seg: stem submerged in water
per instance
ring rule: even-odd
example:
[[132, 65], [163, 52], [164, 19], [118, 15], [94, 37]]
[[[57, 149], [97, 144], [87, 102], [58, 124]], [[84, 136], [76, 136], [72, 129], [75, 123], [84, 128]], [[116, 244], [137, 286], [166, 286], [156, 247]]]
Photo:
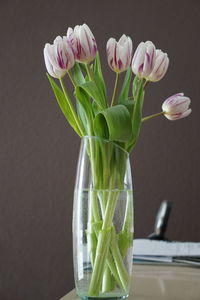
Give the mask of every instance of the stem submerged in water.
[[[96, 297], [102, 292], [103, 293], [109, 292], [114, 289], [116, 284], [125, 291], [127, 291], [129, 284], [129, 275], [126, 270], [118, 243], [118, 237], [113, 222], [117, 202], [119, 198], [121, 191], [116, 189], [116, 185], [120, 187], [124, 185], [121, 182], [124, 176], [121, 176], [120, 172], [122, 165], [126, 163], [125, 159], [119, 165], [119, 170], [116, 166], [116, 157], [114, 147], [112, 148], [112, 152], [108, 159], [108, 149], [97, 143], [93, 143], [89, 140], [89, 153], [91, 164], [93, 183], [93, 190], [91, 190], [90, 205], [91, 212], [89, 212], [90, 218], [93, 223], [89, 224], [89, 228], [92, 228], [91, 232], [95, 234], [95, 240], [93, 235], [88, 235], [89, 240], [92, 266], [92, 271], [89, 289], [89, 296]], [[94, 253], [94, 249], [96, 249], [96, 253]], [[110, 157], [115, 157], [114, 160]]]

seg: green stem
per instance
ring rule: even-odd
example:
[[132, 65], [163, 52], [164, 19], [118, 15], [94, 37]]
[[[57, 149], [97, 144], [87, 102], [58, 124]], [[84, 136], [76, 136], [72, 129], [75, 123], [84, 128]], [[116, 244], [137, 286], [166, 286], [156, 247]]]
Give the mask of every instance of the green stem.
[[105, 216], [103, 221], [102, 230], [104, 230], [111, 227], [115, 210], [116, 203], [119, 193], [119, 191], [115, 190], [117, 191], [112, 190], [114, 191], [111, 190], [109, 194], [109, 197], [105, 212]]
[[147, 79], [144, 84], [144, 88], [146, 88], [146, 87], [149, 83], [149, 81]]
[[165, 112], [163, 111], [158, 113], [142, 118], [142, 122], [144, 122], [153, 118], [156, 117], [160, 116], [165, 114]]
[[141, 88], [142, 88], [142, 85], [144, 88], [143, 81], [144, 81], [142, 77], [140, 80], [139, 78], [139, 82], [135, 97], [135, 104], [134, 106], [132, 118], [133, 118], [133, 122], [136, 118], [137, 120], [137, 112], [135, 108], [137, 107], [135, 107], [138, 103], [138, 100]]
[[103, 91], [102, 88], [99, 87], [98, 81], [95, 77], [95, 75], [93, 71], [93, 69], [92, 69], [90, 64], [85, 64], [86, 69], [89, 80], [95, 83], [96, 87], [97, 88], [99, 93], [101, 97], [103, 102], [102, 104], [98, 104], [98, 105], [101, 110], [107, 107], [107, 102]]
[[92, 192], [92, 201], [93, 205], [92, 206], [92, 210], [95, 222], [101, 221], [100, 220], [99, 210], [98, 206], [97, 197], [97, 192], [98, 191], [94, 190]]
[[77, 85], [77, 84], [73, 77], [72, 71], [71, 70], [67, 70], [69, 71], [67, 72], [70, 79], [74, 87], [75, 89]]
[[127, 197], [126, 206], [124, 222], [122, 227], [122, 231], [130, 231], [132, 225], [133, 217], [133, 198], [132, 191], [128, 191], [127, 193]]
[[[123, 289], [123, 285], [120, 279], [116, 265], [118, 265], [119, 264], [115, 261], [114, 260], [109, 250], [107, 258], [107, 266], [108, 264], [110, 271], [110, 275], [107, 269], [105, 268], [103, 276], [103, 279], [104, 283], [105, 283], [106, 277], [109, 282], [109, 285], [104, 284], [102, 286], [105, 290], [105, 286], [108, 292], [108, 286], [110, 285], [110, 290], [111, 290], [116, 281], [119, 286]], [[102, 215], [104, 218], [105, 214], [105, 210], [108, 200], [105, 199], [107, 199], [109, 195], [109, 191], [105, 190], [106, 191], [99, 192], [98, 195], [100, 200], [102, 211]], [[118, 245], [115, 246], [118, 248]], [[112, 226], [114, 226], [113, 224], [112, 222]], [[115, 278], [115, 282], [114, 280]]]
[[88, 244], [88, 247], [90, 255], [91, 263], [92, 267], [94, 266], [95, 256], [96, 256], [97, 240], [96, 235], [93, 229], [92, 228], [90, 233], [88, 230], [86, 231]]
[[[92, 143], [93, 149], [90, 148], [90, 157], [93, 171], [92, 173], [93, 179], [95, 175], [94, 183], [98, 177], [103, 178], [103, 185], [99, 185], [99, 179], [95, 190], [103, 189], [103, 191], [99, 190], [95, 196], [92, 196], [93, 208], [92, 214], [94, 219], [93, 227], [96, 235], [97, 244], [91, 240], [95, 247], [96, 251], [95, 255], [92, 255], [93, 258], [92, 263], [93, 269], [89, 289], [89, 296], [99, 296], [102, 287], [102, 292], [107, 292], [112, 290], [117, 282], [122, 290], [127, 290], [129, 282], [129, 275], [126, 269], [119, 249], [117, 237], [113, 223], [113, 218], [119, 194], [119, 190], [115, 190], [119, 170], [115, 166], [114, 162], [111, 162], [109, 157], [105, 156], [104, 150], [101, 146], [101, 154], [96, 150], [94, 154], [94, 146]], [[96, 219], [95, 214], [98, 210], [99, 215], [98, 197], [101, 204], [102, 216], [102, 222], [99, 218], [100, 214]], [[113, 165], [111, 169], [111, 176], [105, 175], [103, 169], [110, 166], [110, 164]], [[102, 160], [102, 168], [99, 164], [95, 164], [98, 154]], [[112, 245], [110, 239], [112, 235]]]
[[100, 223], [101, 225], [101, 218], [99, 212], [98, 200], [97, 193], [97, 179], [95, 165], [95, 153], [94, 148], [95, 144], [94, 141], [89, 139], [89, 152], [88, 154], [90, 158], [92, 175], [93, 185], [92, 189], [90, 191], [90, 202], [89, 213], [88, 236], [87, 234], [88, 240], [88, 245], [90, 253], [91, 261], [93, 269], [94, 267], [97, 246], [98, 232], [100, 230], [95, 230], [99, 224]]
[[114, 87], [113, 94], [112, 98], [111, 105], [112, 106], [116, 105], [116, 102], [117, 98], [116, 100], [117, 93], [119, 86], [119, 77], [120, 73], [116, 73], [115, 86]]
[[110, 228], [106, 230], [100, 230], [100, 231], [98, 235], [98, 240], [96, 253], [92, 275], [89, 288], [89, 295], [92, 296], [99, 296], [100, 289], [102, 281], [102, 277], [106, 261], [106, 259], [109, 247], [110, 242], [111, 232]]
[[[106, 262], [108, 254], [109, 246], [110, 246], [111, 226], [115, 209], [116, 202], [118, 193], [120, 192], [116, 191], [112, 191], [112, 189], [109, 193], [109, 197], [108, 202], [106, 209], [104, 218], [102, 228], [99, 232], [98, 236], [97, 249], [91, 279], [89, 289], [89, 295], [92, 296], [98, 296], [100, 291], [102, 281], [103, 277], [104, 269]], [[114, 174], [114, 178], [112, 178], [113, 183], [115, 179], [115, 172]]]
[[106, 265], [104, 270], [102, 282], [102, 291], [103, 293], [111, 291], [112, 287], [112, 276], [108, 265]]
[[85, 64], [87, 72], [88, 78], [89, 76], [90, 81], [96, 81], [94, 79], [94, 75], [92, 70], [90, 66], [90, 64]]
[[[107, 256], [105, 269], [103, 273], [102, 291], [104, 292], [107, 291], [111, 290], [113, 288], [115, 281], [123, 290], [123, 285], [122, 285], [115, 263], [109, 249]], [[98, 196], [101, 204], [102, 212], [102, 214], [104, 217], [106, 204], [105, 198], [107, 198], [109, 193], [107, 190], [106, 191], [98, 192]], [[97, 243], [96, 240], [98, 239], [98, 235], [101, 228], [98, 230], [91, 230], [89, 231], [94, 231], [96, 234], [96, 239], [90, 239], [90, 242], [92, 242], [91, 247], [92, 245], [91, 250], [96, 249], [94, 250], [96, 251]], [[91, 255], [92, 265], [94, 269], [94, 263], [96, 255], [96, 252], [91, 251]], [[92, 227], [96, 226], [97, 229], [101, 224], [102, 227], [102, 221], [98, 220], [97, 219]], [[110, 268], [108, 270], [107, 266], [108, 267]]]
[[109, 250], [107, 258], [107, 263], [114, 278], [119, 286], [123, 289], [123, 285], [122, 284], [119, 276], [118, 273], [115, 262], [112, 255], [111, 256], [110, 250]]
[[122, 257], [118, 247], [117, 242], [115, 229], [116, 228], [112, 227], [111, 238], [111, 245], [110, 247], [116, 266], [121, 282], [125, 291], [126, 290], [128, 289], [129, 281], [130, 281], [129, 274], [128, 274], [124, 265]]
[[98, 204], [97, 199], [97, 189], [98, 179], [96, 174], [95, 163], [95, 155], [94, 151], [95, 141], [89, 139], [90, 156], [91, 168], [92, 172], [93, 186], [91, 193], [92, 193], [92, 212], [95, 221], [99, 221], [100, 219]]
[[81, 137], [84, 136], [82, 128], [76, 113], [74, 108], [71, 102], [68, 94], [66, 89], [62, 78], [58, 79], [60, 80], [60, 82], [64, 95], [70, 109], [70, 111], [76, 123], [80, 133]]
[[95, 221], [94, 219], [93, 212], [93, 195], [92, 191], [89, 191], [89, 201], [88, 218], [88, 226], [86, 231], [88, 244], [88, 247], [90, 255], [92, 267], [94, 266], [95, 256], [96, 254], [97, 240], [93, 225]]
[[133, 200], [132, 191], [128, 191], [127, 193], [126, 208], [123, 226], [122, 225], [122, 229], [118, 235], [118, 245], [122, 258], [125, 258], [128, 248], [132, 246], [133, 240]]
[[[108, 250], [110, 246], [110, 237], [111, 231], [115, 230], [112, 224], [115, 208], [119, 193], [119, 191], [110, 190], [109, 197], [107, 205], [103, 222], [102, 229], [99, 233], [97, 245], [97, 252], [95, 258], [94, 266], [93, 270], [90, 284], [89, 291], [90, 296], [98, 295], [103, 277], [105, 264], [106, 260], [109, 264], [108, 257]], [[125, 268], [118, 246], [116, 238], [116, 235], [112, 238], [116, 240], [112, 242], [111, 249], [112, 255], [118, 272], [117, 279], [119, 278], [124, 290], [126, 290], [129, 282], [129, 276]], [[103, 247], [106, 251], [101, 252], [101, 256], [98, 252], [98, 249], [102, 249]], [[114, 229], [111, 229], [111, 225], [112, 227]]]

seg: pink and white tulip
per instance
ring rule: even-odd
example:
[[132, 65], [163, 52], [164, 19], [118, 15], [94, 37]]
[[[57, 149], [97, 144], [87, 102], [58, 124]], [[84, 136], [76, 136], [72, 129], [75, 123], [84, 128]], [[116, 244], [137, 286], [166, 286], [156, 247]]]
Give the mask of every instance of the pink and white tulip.
[[74, 31], [73, 29], [69, 27], [67, 31], [67, 39], [73, 51], [75, 58], [78, 62], [85, 63], [89, 63], [95, 59], [97, 51], [97, 45], [94, 36], [91, 31], [89, 27], [85, 24], [82, 25], [79, 25], [75, 26]]
[[107, 48], [106, 46], [108, 63], [112, 70], [118, 73], [120, 73], [126, 70], [127, 70], [131, 63], [132, 53], [132, 42], [131, 38], [123, 34], [119, 40], [118, 43], [115, 38], [110, 38], [107, 43]]
[[147, 76], [148, 81], [155, 82], [161, 80], [163, 78], [167, 71], [169, 63], [169, 59], [167, 53], [162, 52], [162, 51], [157, 49], [156, 52], [155, 63], [152, 71], [148, 77]]
[[141, 78], [147, 78], [151, 73], [154, 67], [155, 60], [156, 54], [156, 50], [154, 45], [151, 41], [147, 41], [145, 42], [141, 42], [138, 46], [133, 57], [132, 64], [132, 69], [134, 74], [139, 76]]
[[44, 58], [46, 67], [48, 72], [52, 77], [61, 79], [66, 73], [69, 70], [74, 66], [75, 61], [73, 52], [70, 46], [67, 41], [66, 37], [61, 38], [63, 37], [57, 36], [53, 43], [54, 44], [48, 44], [50, 43], [45, 44], [44, 51]]
[[166, 118], [170, 120], [177, 120], [186, 117], [190, 114], [192, 110], [189, 107], [191, 100], [187, 97], [185, 97], [183, 93], [179, 93], [170, 97], [165, 100], [162, 106], [162, 109]]

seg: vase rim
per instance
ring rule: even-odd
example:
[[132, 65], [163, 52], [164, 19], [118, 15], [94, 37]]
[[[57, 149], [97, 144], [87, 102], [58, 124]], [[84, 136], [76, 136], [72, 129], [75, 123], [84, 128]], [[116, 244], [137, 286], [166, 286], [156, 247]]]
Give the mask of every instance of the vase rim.
[[92, 136], [86, 135], [81, 138], [86, 139], [96, 139], [107, 143], [111, 143], [113, 144], [127, 155], [128, 158], [129, 156], [129, 152], [124, 149], [124, 148], [117, 144], [113, 141], [106, 139], [96, 136]]

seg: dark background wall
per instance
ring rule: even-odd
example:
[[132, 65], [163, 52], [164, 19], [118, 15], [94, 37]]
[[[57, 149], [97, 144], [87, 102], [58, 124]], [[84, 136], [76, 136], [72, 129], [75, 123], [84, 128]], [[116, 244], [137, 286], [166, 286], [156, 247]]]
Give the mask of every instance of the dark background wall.
[[161, 104], [165, 98], [177, 92], [183, 92], [191, 97], [193, 113], [190, 117], [173, 123], [162, 117], [143, 125], [140, 139], [132, 157], [132, 164], [135, 189], [135, 223], [136, 237], [144, 237], [151, 233], [157, 208], [164, 198], [173, 201], [173, 207], [167, 234], [170, 239], [200, 241], [200, 232], [199, 217], [200, 213], [199, 162], [199, 117], [200, 101], [199, 97], [200, 43], [199, 38], [200, 16], [200, 4], [199, 0], [181, 1], [70, 1], [64, 0], [32, 1], [0, 0], [0, 29], [1, 33], [0, 60], [0, 241], [0, 300], [57, 300], [73, 287], [71, 229], [72, 206], [76, 164], [80, 141], [66, 122], [58, 107], [46, 78], [42, 52], [45, 42], [52, 42], [57, 35], [64, 35], [68, 27], [85, 22], [90, 26], [96, 38], [102, 59], [104, 71], [109, 89], [113, 88], [114, 75], [107, 66], [105, 52], [105, 43], [110, 36], [119, 38], [124, 32], [133, 38], [134, 50], [140, 41], [151, 40], [160, 48], [168, 52], [170, 59], [169, 71], [161, 82], [149, 85], [146, 95], [144, 115], [160, 111]]

